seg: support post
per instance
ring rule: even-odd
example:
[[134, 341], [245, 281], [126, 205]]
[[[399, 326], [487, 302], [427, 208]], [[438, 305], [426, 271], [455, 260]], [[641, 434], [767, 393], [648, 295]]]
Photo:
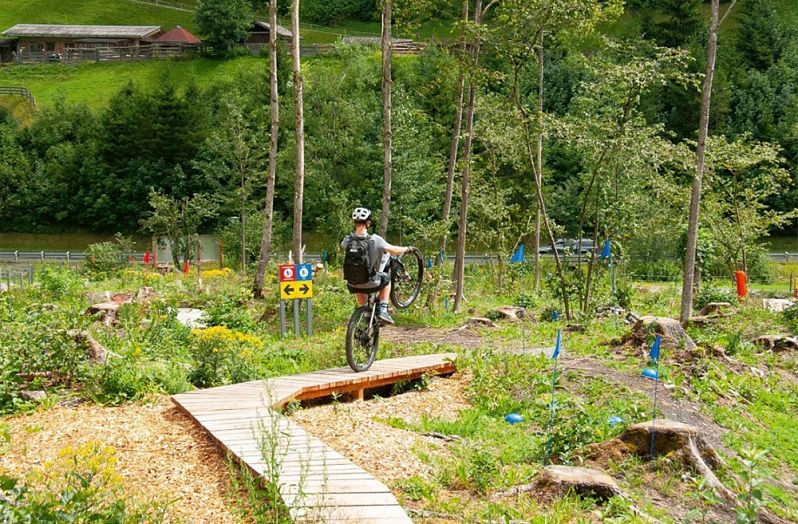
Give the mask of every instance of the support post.
[[298, 337], [300, 333], [300, 310], [299, 312], [300, 301], [296, 299], [292, 301], [293, 311], [293, 318], [294, 336]]
[[279, 304], [280, 329], [281, 338], [286, 336], [286, 312], [285, 301], [282, 299], [280, 299]]
[[305, 299], [306, 307], [306, 335], [311, 338], [312, 334], [312, 299]]

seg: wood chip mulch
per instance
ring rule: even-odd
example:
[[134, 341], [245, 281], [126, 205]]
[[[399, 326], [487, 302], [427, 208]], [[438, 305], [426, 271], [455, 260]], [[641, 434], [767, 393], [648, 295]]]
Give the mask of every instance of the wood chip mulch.
[[434, 468], [420, 459], [415, 451], [420, 449], [429, 454], [446, 456], [445, 441], [388, 425], [384, 420], [393, 417], [412, 424], [420, 422], [425, 415], [431, 418], [455, 419], [459, 412], [470, 407], [463, 392], [467, 379], [460, 372], [448, 378], [432, 377], [428, 391], [411, 391], [395, 396], [342, 404], [335, 403], [303, 409], [292, 415], [293, 420], [316, 437], [389, 486], [394, 486], [396, 482], [416, 475], [429, 478]]
[[139, 500], [173, 501], [167, 511], [167, 522], [197, 522], [230, 523], [238, 521], [227, 493], [229, 484], [226, 461], [212, 441], [165, 397], [160, 397], [155, 404], [128, 404], [118, 407], [106, 407], [87, 403], [72, 407], [58, 406], [29, 414], [0, 419], [11, 428], [12, 444], [8, 453], [0, 457], [0, 471], [6, 470], [18, 476], [39, 468], [57, 456], [59, 450], [67, 446], [79, 446], [92, 440], [116, 448], [117, 468], [124, 480], [126, 492]]

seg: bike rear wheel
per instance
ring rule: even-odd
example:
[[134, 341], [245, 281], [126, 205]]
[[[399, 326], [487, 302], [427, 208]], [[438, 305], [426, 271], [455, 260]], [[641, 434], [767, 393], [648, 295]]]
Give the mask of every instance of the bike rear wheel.
[[413, 248], [405, 254], [393, 260], [391, 268], [391, 284], [390, 298], [394, 306], [400, 309], [404, 309], [413, 304], [420, 294], [423, 279], [424, 267], [423, 258], [421, 254], [416, 248]]
[[346, 344], [346, 351], [348, 364], [355, 372], [367, 371], [373, 363], [377, 353], [379, 338], [379, 321], [376, 317], [372, 319], [372, 306], [364, 306], [355, 310], [347, 325]]

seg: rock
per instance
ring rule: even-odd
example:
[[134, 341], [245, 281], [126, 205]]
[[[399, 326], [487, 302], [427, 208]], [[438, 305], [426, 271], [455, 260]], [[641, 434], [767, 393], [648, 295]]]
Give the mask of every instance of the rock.
[[604, 306], [597, 308], [596, 313], [597, 318], [621, 317], [626, 314], [626, 310], [618, 306], [608, 305], [610, 306]]
[[482, 317], [473, 317], [468, 320], [467, 325], [474, 327], [487, 327], [494, 328], [498, 327], [493, 321], [488, 318]]
[[565, 492], [572, 490], [579, 495], [604, 499], [610, 498], [621, 493], [620, 489], [615, 481], [606, 473], [593, 469], [568, 466], [555, 465], [544, 468], [543, 473], [537, 484], [542, 488], [553, 488]]
[[579, 324], [567, 324], [566, 328], [565, 329], [566, 332], [579, 333], [583, 333], [587, 330], [586, 329], [583, 325]]
[[526, 311], [524, 308], [515, 306], [502, 306], [493, 309], [488, 312], [488, 318], [495, 319], [503, 319], [513, 321], [517, 321], [526, 317]]
[[666, 317], [642, 316], [635, 324], [633, 328], [632, 339], [637, 346], [649, 343], [649, 335], [655, 333], [660, 335], [663, 347], [670, 348], [678, 348], [683, 344], [684, 348], [688, 350], [695, 350], [697, 346], [677, 320]]
[[43, 402], [46, 398], [46, 392], [41, 390], [35, 390], [31, 391], [27, 390], [20, 391], [21, 398], [25, 400], [37, 402]]
[[181, 324], [192, 329], [207, 328], [207, 314], [202, 310], [191, 308], [177, 308], [177, 321]]
[[117, 321], [117, 313], [122, 303], [110, 301], [92, 305], [86, 310], [85, 314], [90, 316], [95, 315], [100, 315], [103, 322], [107, 327]]
[[762, 300], [762, 304], [765, 309], [771, 312], [778, 313], [782, 312], [792, 306], [796, 301], [789, 299], [772, 299], [766, 298]]
[[732, 304], [727, 302], [710, 302], [705, 305], [700, 311], [699, 316], [703, 317], [712, 316], [725, 316], [730, 314], [734, 312], [734, 308]]
[[757, 338], [754, 342], [765, 349], [771, 351], [794, 351], [798, 350], [798, 337], [791, 337], [787, 335], [764, 335]]

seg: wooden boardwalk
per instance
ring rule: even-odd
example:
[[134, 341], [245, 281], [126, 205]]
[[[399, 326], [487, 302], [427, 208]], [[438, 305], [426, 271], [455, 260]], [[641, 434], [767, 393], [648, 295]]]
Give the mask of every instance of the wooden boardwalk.
[[362, 399], [365, 390], [421, 377], [426, 374], [448, 374], [455, 371], [455, 354], [434, 354], [377, 361], [368, 372], [356, 373], [345, 367], [225, 386], [172, 396], [174, 403], [201, 425], [220, 446], [256, 474], [279, 486], [280, 494], [293, 519], [300, 522], [361, 523], [411, 523], [410, 519], [385, 485], [275, 410], [291, 401], [327, 397], [336, 394], [349, 394], [356, 399]]

